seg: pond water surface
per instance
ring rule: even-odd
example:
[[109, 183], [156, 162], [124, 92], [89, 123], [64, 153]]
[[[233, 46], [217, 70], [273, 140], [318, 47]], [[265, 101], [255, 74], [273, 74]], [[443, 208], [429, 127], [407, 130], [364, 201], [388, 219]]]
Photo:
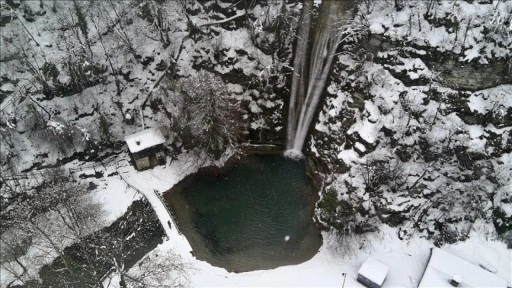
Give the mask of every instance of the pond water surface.
[[180, 229], [187, 238], [193, 249], [193, 254], [199, 259], [231, 271], [239, 272], [263, 269], [270, 269], [280, 266], [301, 263], [313, 257], [321, 246], [322, 238], [319, 230], [312, 221], [314, 204], [318, 197], [306, 175], [304, 163], [279, 156], [250, 156], [227, 168], [203, 170], [186, 178], [164, 195], [176, 218]]

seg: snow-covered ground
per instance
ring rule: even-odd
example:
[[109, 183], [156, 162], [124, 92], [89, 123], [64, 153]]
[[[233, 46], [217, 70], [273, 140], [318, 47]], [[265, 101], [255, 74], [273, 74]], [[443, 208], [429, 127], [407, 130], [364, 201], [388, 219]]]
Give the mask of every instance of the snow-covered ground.
[[[122, 96], [116, 94], [114, 74], [103, 75], [109, 80], [70, 96], [47, 99], [29, 85], [33, 77], [18, 58], [22, 47], [36, 66], [47, 62], [54, 63], [61, 73], [57, 80], [66, 85], [70, 79], [64, 64], [69, 55], [89, 53], [79, 43], [83, 37], [66, 27], [74, 23], [72, 1], [43, 1], [44, 7], [39, 8], [40, 1], [23, 1], [25, 5], [38, 14], [34, 21], [15, 21], [2, 28], [0, 63], [1, 70], [11, 72], [1, 86], [2, 91], [13, 92], [0, 104], [3, 139], [7, 139], [0, 155], [14, 164], [14, 174], [36, 165], [51, 166], [74, 152], [93, 153], [86, 142], [90, 139], [98, 142], [102, 135], [97, 126], [99, 115], [105, 116], [113, 140], [121, 140], [123, 136], [140, 130], [139, 108], [159, 77], [165, 73], [155, 69], [160, 60], [170, 64], [170, 58], [176, 58], [178, 76], [183, 77], [196, 73], [194, 66], [209, 67], [223, 75], [242, 73], [258, 84], [228, 83], [228, 93], [245, 103], [253, 130], [264, 129], [279, 131], [282, 127], [283, 101], [267, 82], [270, 77], [277, 78], [277, 88], [285, 85], [284, 69], [290, 64], [291, 52], [281, 58], [262, 51], [276, 36], [268, 31], [280, 10], [280, 1], [270, 1], [268, 7], [257, 5], [251, 13], [254, 27], [239, 27], [232, 30], [213, 25], [203, 39], [187, 39], [187, 21], [175, 0], [164, 4], [168, 19], [173, 19], [171, 37], [174, 42], [165, 49], [158, 39], [149, 41], [145, 34], [157, 38], [140, 14], [144, 4], [134, 7], [131, 1], [116, 1], [113, 6], [99, 5], [91, 10], [88, 27], [92, 42], [91, 59], [101, 66], [108, 66], [107, 57], [126, 78], [122, 84]], [[188, 154], [184, 153], [164, 167], [138, 173], [129, 165], [105, 168], [107, 177], [83, 180], [96, 184], [93, 194], [106, 211], [106, 225], [118, 219], [135, 199], [145, 196], [155, 209], [169, 239], [150, 253], [148, 258], [166, 251], [174, 251], [194, 267], [189, 272], [190, 286], [362, 286], [355, 280], [361, 263], [370, 255], [391, 268], [384, 287], [417, 287], [433, 243], [414, 234], [409, 240], [399, 240], [397, 229], [382, 225], [381, 232], [342, 240], [324, 231], [324, 243], [317, 255], [305, 263], [268, 270], [235, 274], [195, 259], [186, 238], [167, 226], [170, 217], [156, 194], [166, 191], [187, 175], [199, 168], [187, 160]], [[468, 108], [477, 115], [489, 115], [502, 120], [487, 126], [465, 124], [454, 112], [438, 114], [438, 110], [447, 109], [444, 102], [428, 95], [426, 87], [408, 87], [389, 74], [405, 71], [410, 80], [429, 79], [438, 92], [448, 95], [457, 93], [434, 83], [438, 72], [428, 68], [427, 63], [415, 57], [426, 52], [422, 50], [381, 52], [377, 58], [395, 57], [398, 65], [368, 63], [361, 71], [371, 84], [359, 114], [345, 114], [358, 98], [333, 84], [329, 88], [329, 93], [336, 96], [328, 97], [316, 127], [318, 131], [333, 135], [358, 133], [360, 138], [350, 149], [329, 143], [337, 158], [348, 164], [364, 160], [364, 154], [386, 154], [384, 149], [373, 152], [373, 143], [387, 144], [380, 130], [385, 127], [398, 133], [396, 137], [405, 146], [414, 144], [418, 135], [415, 129], [431, 122], [427, 137], [436, 143], [451, 137], [475, 151], [493, 152], [496, 148], [507, 148], [511, 128], [505, 117], [512, 106], [509, 83], [471, 93], [467, 101]], [[511, 1], [435, 1], [402, 1], [407, 4], [398, 12], [390, 1], [362, 1], [368, 8], [369, 27], [372, 33], [443, 52], [459, 53], [458, 61], [477, 64], [500, 61], [511, 55], [510, 24]], [[493, 240], [495, 232], [490, 223], [476, 223], [466, 241], [442, 248], [475, 264], [485, 263], [497, 268], [497, 274], [512, 285], [511, 252], [503, 243]], [[512, 154], [506, 153], [493, 159], [498, 180], [508, 184], [499, 188], [493, 201], [509, 218], [512, 214], [511, 193]], [[104, 35], [105, 53], [98, 38], [93, 20], [102, 28], [114, 21], [102, 13], [112, 13], [115, 6], [122, 18], [134, 21], [125, 32], [117, 26], [114, 33]], [[53, 132], [76, 131], [74, 145], [56, 150], [54, 143], [38, 136], [33, 130], [46, 129]], [[197, 24], [232, 18], [210, 10], [196, 1], [187, 1], [195, 4], [188, 8], [198, 12], [190, 18]], [[434, 189], [426, 189], [417, 197], [408, 202], [387, 192], [388, 207], [395, 211], [404, 211], [409, 205], [420, 206]], [[147, 127], [170, 126], [170, 122], [162, 112], [156, 112], [147, 107], [144, 111]], [[406, 167], [407, 182], [414, 184], [421, 173], [431, 167], [421, 167], [415, 161]], [[164, 95], [165, 89], [155, 91], [153, 99], [162, 99], [172, 113], [175, 98]], [[496, 134], [501, 137], [500, 145], [486, 148], [487, 136]], [[123, 41], [123, 31], [141, 59], [135, 59]], [[30, 266], [30, 277], [37, 277], [37, 269], [54, 258]], [[74, 161], [64, 165], [63, 169], [80, 169], [87, 164]], [[359, 171], [354, 170], [353, 185], [364, 188]], [[348, 128], [337, 116], [358, 118]], [[289, 4], [291, 18], [298, 15], [300, 5]], [[37, 107], [34, 111], [28, 109], [31, 103], [38, 103], [49, 111], [49, 115]], [[316, 143], [323, 139], [314, 138], [310, 149], [315, 153], [321, 149]], [[5, 271], [0, 270], [2, 287], [10, 281]], [[214, 1], [224, 8], [234, 6], [228, 1]], [[152, 56], [153, 60], [148, 67], [139, 62]], [[41, 116], [41, 123], [28, 119], [32, 114]], [[347, 65], [351, 58], [340, 55], [340, 62]], [[51, 3], [56, 3], [59, 13], [51, 12]], [[94, 174], [96, 169], [84, 169], [80, 173]], [[361, 194], [361, 198], [369, 205], [370, 196]], [[128, 155], [122, 151], [118, 159], [128, 159]], [[404, 58], [403, 51], [416, 56]], [[442, 186], [442, 176], [434, 185]], [[180, 93], [169, 88], [171, 96]], [[78, 1], [84, 8], [89, 1]], [[291, 42], [283, 44], [291, 51]], [[177, 56], [181, 43], [184, 49]], [[240, 9], [233, 15], [243, 15]], [[431, 104], [422, 105], [426, 98]], [[357, 60], [349, 65], [359, 66]], [[421, 111], [423, 117], [414, 116]], [[487, 31], [497, 32], [487, 36]], [[34, 124], [45, 126], [38, 129]]]
[[[92, 192], [105, 209], [107, 221], [112, 222], [123, 214], [134, 200], [142, 196], [137, 191], [142, 192], [154, 208], [169, 239], [145, 256], [150, 258], [167, 253], [176, 253], [189, 267], [185, 279], [191, 287], [246, 287], [250, 286], [283, 287], [329, 287], [345, 285], [347, 287], [363, 287], [356, 279], [358, 270], [368, 255], [390, 267], [389, 272], [383, 287], [416, 287], [420, 281], [428, 260], [432, 243], [422, 238], [414, 237], [406, 241], [398, 239], [398, 229], [382, 225], [380, 232], [342, 239], [329, 232], [323, 232], [323, 244], [317, 254], [311, 259], [301, 264], [280, 267], [275, 269], [238, 273], [231, 273], [224, 269], [196, 259], [191, 253], [192, 249], [185, 237], [177, 232], [173, 224], [169, 227], [168, 222], [174, 223], [171, 219], [165, 207], [155, 193], [161, 193], [168, 190], [187, 175], [196, 171], [198, 167], [189, 160], [185, 154], [165, 166], [159, 166], [153, 169], [139, 172], [129, 165], [119, 167], [118, 171], [124, 180], [117, 176], [105, 178], [99, 182], [100, 188]], [[443, 247], [447, 251], [475, 264], [487, 264], [497, 268], [497, 275], [512, 283], [511, 267], [512, 253], [506, 247], [504, 243], [486, 238], [485, 225], [477, 226], [468, 241]], [[117, 287], [115, 278], [110, 281], [109, 287]], [[213, 165], [221, 165], [227, 158], [223, 158]], [[2, 270], [3, 280], [8, 280], [7, 274]], [[136, 264], [133, 269], [138, 269]]]
[[[406, 40], [420, 45], [433, 47], [442, 51], [451, 51], [457, 53], [462, 53], [461, 60], [466, 61], [477, 61], [481, 63], [488, 63], [488, 60], [505, 57], [510, 54], [512, 43], [509, 36], [512, 29], [510, 11], [512, 11], [512, 2], [508, 1], [412, 1], [403, 1], [403, 8], [399, 11], [386, 1], [366, 1], [365, 7], [369, 13], [369, 22], [371, 33], [381, 34], [392, 39], [401, 41]], [[489, 36], [488, 31], [498, 32]]]
[[[131, 185], [145, 194], [155, 210], [169, 239], [145, 257], [151, 257], [155, 254], [161, 254], [170, 249], [181, 256], [184, 261], [192, 266], [188, 276], [192, 287], [245, 287], [249, 286], [298, 287], [327, 287], [344, 285], [348, 287], [363, 287], [356, 281], [358, 269], [365, 260], [369, 256], [389, 266], [389, 272], [383, 287], [417, 287], [429, 258], [432, 243], [419, 237], [414, 237], [406, 241], [398, 239], [398, 229], [382, 225], [380, 232], [348, 239], [340, 239], [331, 233], [323, 232], [324, 242], [318, 253], [310, 260], [300, 264], [280, 267], [275, 269], [238, 273], [231, 273], [226, 270], [196, 259], [191, 253], [191, 247], [185, 237], [179, 234], [174, 226], [170, 229], [167, 224], [171, 219], [166, 209], [155, 194], [166, 191], [187, 174], [195, 170], [184, 171], [179, 168], [186, 166], [185, 158], [174, 162], [168, 166], [163, 166], [142, 172], [138, 172], [127, 166], [122, 174]], [[482, 232], [475, 230], [467, 241], [453, 245], [446, 245], [443, 249], [475, 264], [487, 263], [497, 268], [497, 275], [507, 280], [510, 286], [512, 282], [511, 268], [512, 254], [502, 242], [487, 239]], [[107, 195], [116, 192], [106, 190], [101, 193], [106, 197], [101, 198], [107, 211], [116, 216], [120, 210], [120, 203], [109, 201]], [[342, 275], [346, 272], [346, 280]], [[112, 287], [118, 287], [111, 283]]]

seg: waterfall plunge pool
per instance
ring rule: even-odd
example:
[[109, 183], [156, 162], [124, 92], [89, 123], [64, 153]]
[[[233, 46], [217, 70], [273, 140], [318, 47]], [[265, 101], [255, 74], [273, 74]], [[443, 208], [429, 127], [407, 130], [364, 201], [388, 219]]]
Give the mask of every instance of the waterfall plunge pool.
[[314, 224], [312, 219], [315, 201], [319, 198], [309, 178], [306, 174], [304, 162], [298, 161], [275, 155], [252, 155], [224, 168], [216, 169], [204, 169], [187, 177], [163, 195], [176, 218], [179, 227], [192, 246], [194, 256], [211, 264], [235, 272], [241, 272], [275, 268], [281, 266], [301, 263], [310, 259], [317, 253], [322, 243], [320, 231]]

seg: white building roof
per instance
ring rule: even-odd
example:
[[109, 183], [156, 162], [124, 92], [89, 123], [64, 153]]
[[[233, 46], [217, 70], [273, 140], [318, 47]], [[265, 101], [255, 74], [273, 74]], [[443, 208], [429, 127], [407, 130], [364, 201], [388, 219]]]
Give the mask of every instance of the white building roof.
[[154, 146], [165, 143], [165, 139], [159, 129], [154, 128], [150, 128], [125, 137], [124, 139], [128, 146], [131, 153], [135, 153]]
[[507, 282], [498, 276], [443, 250], [434, 247], [432, 250], [432, 254], [422, 279], [418, 287], [450, 287], [450, 280], [456, 275], [462, 279], [458, 287], [507, 287]]
[[369, 256], [368, 258], [362, 265], [358, 272], [358, 274], [362, 276], [376, 284], [380, 286], [382, 285], [388, 273], [389, 267], [382, 263], [376, 260]]

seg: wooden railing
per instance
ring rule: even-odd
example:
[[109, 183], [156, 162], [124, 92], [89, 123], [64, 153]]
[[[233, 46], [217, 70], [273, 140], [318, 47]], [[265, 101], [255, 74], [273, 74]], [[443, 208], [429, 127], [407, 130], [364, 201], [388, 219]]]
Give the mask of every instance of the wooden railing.
[[182, 234], [177, 224], [171, 211], [163, 198], [158, 191], [154, 190], [154, 193], [160, 201], [165, 208], [170, 217], [172, 222], [173, 222], [174, 227], [176, 227], [176, 229], [179, 235], [183, 235]]

